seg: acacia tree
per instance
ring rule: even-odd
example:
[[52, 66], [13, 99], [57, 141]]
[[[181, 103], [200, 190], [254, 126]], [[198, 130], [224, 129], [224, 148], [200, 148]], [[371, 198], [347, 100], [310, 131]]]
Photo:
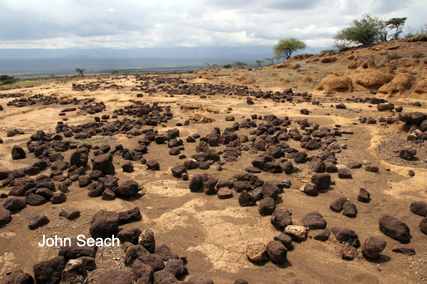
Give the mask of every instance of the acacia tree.
[[216, 64], [212, 64], [211, 67], [213, 69], [215, 69], [219, 66]]
[[110, 73], [113, 75], [118, 75], [119, 74], [118, 70], [114, 70]]
[[248, 65], [248, 63], [242, 62], [233, 62], [233, 66], [236, 66], [238, 70], [239, 69], [244, 69], [244, 67]]
[[75, 72], [79, 73], [82, 77], [84, 76], [84, 72], [86, 69], [75, 68]]
[[340, 31], [333, 37], [334, 41], [334, 46], [340, 50], [353, 46], [362, 45], [367, 45], [375, 43], [379, 41], [387, 41], [387, 34], [386, 29], [387, 25], [385, 21], [379, 17], [373, 16], [369, 14], [364, 14], [361, 20], [353, 20], [349, 27], [345, 28]]
[[204, 63], [204, 65], [207, 65], [208, 69], [211, 69], [211, 65], [208, 63]]
[[265, 63], [265, 61], [260, 60], [256, 60], [257, 67], [261, 67], [261, 64]]
[[393, 37], [396, 41], [399, 37], [399, 34], [402, 33], [402, 30], [406, 20], [407, 20], [407, 17], [402, 17], [404, 18], [395, 18], [389, 19], [386, 23], [390, 30], [396, 29], [396, 31], [394, 35], [393, 36]]
[[275, 54], [275, 59], [279, 60], [283, 58], [287, 60], [291, 57], [292, 53], [296, 51], [305, 49], [307, 46], [304, 42], [295, 38], [288, 38], [284, 39], [281, 39], [273, 48], [273, 50]]
[[268, 65], [274, 65], [274, 59], [276, 58], [265, 58], [263, 59], [271, 62], [272, 63]]

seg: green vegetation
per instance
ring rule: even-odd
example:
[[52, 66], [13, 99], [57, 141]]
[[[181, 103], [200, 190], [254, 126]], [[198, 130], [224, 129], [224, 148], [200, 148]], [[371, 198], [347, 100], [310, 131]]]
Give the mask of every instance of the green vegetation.
[[257, 67], [261, 67], [261, 64], [264, 64], [266, 62], [261, 60], [256, 60], [256, 63]]
[[119, 74], [118, 70], [114, 70], [110, 73], [113, 75], [118, 75]]
[[427, 33], [427, 25], [426, 23], [422, 23], [424, 24], [417, 29], [414, 29], [410, 27], [407, 27], [408, 32], [405, 36], [405, 38], [410, 38], [416, 36], [422, 35]]
[[383, 36], [384, 32], [385, 22], [378, 17], [372, 16], [369, 14], [364, 14], [361, 20], [353, 20], [349, 27], [345, 28], [337, 33], [334, 37], [334, 45], [339, 51], [344, 50], [352, 46], [360, 45], [367, 45], [375, 43], [381, 40], [386, 40], [386, 36]]
[[386, 24], [389, 28], [391, 30], [396, 29], [396, 31], [393, 37], [395, 40], [399, 39], [399, 34], [402, 33], [402, 29], [404, 25], [407, 18], [408, 17], [404, 17], [402, 18], [393, 18], [387, 21]]
[[247, 65], [248, 67], [248, 63], [242, 62], [233, 62], [233, 66], [234, 66], [238, 69], [244, 69]]
[[274, 59], [276, 58], [265, 58], [263, 59], [272, 62], [267, 66], [274, 65]]
[[227, 64], [223, 66], [223, 68], [228, 69], [232, 67], [232, 65], [231, 64]]
[[319, 53], [323, 55], [330, 53], [330, 54], [334, 54], [338, 52], [334, 49], [329, 49], [327, 50], [323, 50]]
[[341, 30], [333, 37], [334, 41], [333, 47], [339, 51], [343, 51], [353, 46], [363, 45], [367, 45], [382, 41], [387, 41], [388, 36], [387, 27], [391, 30], [396, 29], [395, 33], [391, 37], [394, 39], [398, 39], [407, 18], [408, 17], [398, 18], [394, 18], [387, 20], [387, 21], [377, 16], [373, 16], [369, 14], [364, 14], [360, 20], [355, 19], [348, 27]]
[[285, 39], [281, 39], [273, 48], [273, 50], [275, 54], [275, 59], [279, 60], [284, 58], [287, 60], [291, 57], [292, 53], [293, 53], [299, 50], [303, 50], [308, 47], [307, 46], [304, 42], [295, 38], [289, 38]]
[[86, 69], [75, 68], [75, 72], [79, 73], [82, 77], [84, 76], [84, 72]]
[[0, 75], [0, 81], [2, 85], [11, 84], [16, 83], [18, 79], [13, 76], [4, 75]]

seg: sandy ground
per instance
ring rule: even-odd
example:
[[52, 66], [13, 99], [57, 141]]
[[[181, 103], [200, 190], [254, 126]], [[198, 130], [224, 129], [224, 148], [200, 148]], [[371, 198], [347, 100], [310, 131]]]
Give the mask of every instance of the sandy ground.
[[[83, 99], [94, 98], [96, 102], [104, 101], [107, 109], [102, 114], [112, 114], [113, 110], [139, 101], [148, 104], [156, 102], [163, 106], [170, 106], [174, 116], [166, 125], [154, 127], [162, 134], [195, 114], [214, 119], [212, 123], [192, 123], [188, 126], [179, 127], [181, 139], [198, 132], [202, 137], [210, 133], [215, 126], [222, 130], [234, 124], [225, 120], [226, 115], [233, 115], [238, 123], [251, 114], [287, 116], [293, 121], [291, 127], [297, 127], [296, 120], [306, 118], [311, 122], [331, 128], [340, 123], [342, 129], [351, 129], [355, 134], [338, 137], [338, 144], [346, 143], [348, 148], [337, 154], [338, 164], [366, 160], [379, 167], [379, 173], [371, 173], [361, 169], [352, 170], [353, 179], [339, 179], [336, 173], [331, 174], [335, 184], [326, 192], [312, 198], [299, 191], [300, 186], [309, 181], [311, 176], [307, 164], [297, 164], [301, 171], [291, 175], [266, 173], [256, 174], [263, 180], [291, 180], [291, 189], [285, 189], [278, 206], [291, 209], [294, 224], [302, 225], [302, 218], [311, 211], [319, 211], [328, 223], [327, 228], [338, 227], [351, 228], [357, 232], [362, 244], [367, 236], [381, 237], [388, 242], [379, 259], [374, 261], [364, 258], [359, 248], [359, 256], [351, 262], [340, 258], [341, 245], [332, 239], [322, 243], [310, 238], [303, 242], [295, 244], [294, 250], [288, 252], [288, 261], [278, 266], [268, 261], [257, 265], [247, 260], [245, 252], [248, 244], [267, 243], [280, 233], [271, 225], [269, 216], [261, 217], [256, 207], [239, 207], [237, 193], [232, 199], [221, 200], [214, 196], [190, 192], [188, 182], [173, 177], [169, 169], [181, 163], [177, 156], [169, 156], [167, 145], [151, 144], [145, 158], [158, 160], [162, 170], [154, 172], [138, 162], [132, 162], [136, 170], [132, 173], [123, 173], [119, 165], [125, 162], [120, 156], [115, 156], [117, 177], [122, 181], [133, 179], [144, 186], [144, 194], [140, 199], [105, 201], [87, 196], [87, 190], [74, 183], [70, 188], [67, 202], [56, 206], [49, 203], [36, 207], [29, 206], [14, 216], [12, 222], [0, 231], [0, 281], [10, 271], [19, 268], [32, 275], [32, 264], [57, 254], [58, 248], [42, 248], [37, 245], [42, 235], [72, 237], [82, 234], [89, 235], [89, 223], [93, 215], [101, 209], [121, 211], [139, 207], [143, 216], [142, 221], [123, 226], [154, 230], [157, 244], [166, 244], [176, 253], [186, 253], [189, 273], [186, 279], [198, 273], [206, 273], [216, 284], [231, 283], [240, 277], [251, 283], [421, 283], [427, 280], [426, 236], [417, 228], [422, 217], [410, 213], [409, 206], [413, 201], [426, 200], [427, 192], [425, 185], [427, 178], [426, 160], [421, 159], [411, 164], [397, 165], [377, 149], [383, 141], [397, 139], [402, 126], [398, 123], [390, 126], [359, 124], [359, 116], [371, 117], [388, 116], [392, 112], [380, 113], [366, 103], [345, 102], [345, 98], [373, 96], [360, 92], [325, 97], [322, 93], [313, 91], [311, 86], [298, 86], [294, 91], [308, 91], [322, 104], [318, 106], [308, 103], [276, 103], [269, 99], [254, 99], [255, 105], [247, 105], [244, 97], [217, 94], [204, 99], [189, 95], [166, 96], [165, 92], [146, 94], [140, 99], [135, 95], [141, 91], [130, 91], [137, 83], [133, 76], [113, 78], [109, 81], [124, 87], [118, 90], [72, 91], [71, 82], [0, 92], [0, 94], [17, 93], [55, 95], [62, 99]], [[5, 107], [11, 99], [0, 99], [0, 103], [5, 109], [0, 112], [0, 136], [4, 142], [0, 147], [0, 170], [19, 169], [30, 165], [37, 160], [32, 153], [24, 160], [13, 161], [10, 152], [14, 144], [25, 147], [30, 135], [39, 130], [53, 133], [57, 122], [63, 119], [58, 114], [65, 106], [58, 105], [18, 107]], [[411, 230], [412, 237], [411, 244], [418, 253], [411, 257], [391, 252], [392, 247], [400, 243], [380, 233], [377, 221], [385, 214], [392, 215], [407, 223]], [[101, 248], [97, 255], [98, 270], [90, 274], [91, 282], [105, 269], [129, 269], [123, 266], [124, 254], [120, 248]], [[199, 173], [209, 173], [222, 180], [244, 171], [252, 159], [251, 155], [243, 153], [237, 162], [224, 164], [222, 171], [216, 171], [214, 166], [205, 171], [198, 169], [189, 171], [190, 177]], [[357, 218], [350, 218], [329, 209], [329, 204], [342, 194], [357, 205], [358, 213]], [[223, 75], [221, 80], [212, 80], [212, 75], [181, 77], [188, 83], [234, 84], [233, 75], [242, 71], [225, 71], [220, 74], [233, 73], [229, 76]], [[37, 214], [46, 214], [52, 221], [47, 225], [32, 232], [27, 228], [28, 218]], [[96, 145], [108, 143], [112, 146], [120, 144], [131, 149], [137, 144], [138, 137], [129, 138], [125, 135], [118, 135]], [[68, 126], [93, 121], [93, 116], [79, 110], [66, 115]], [[81, 218], [71, 222], [57, 215], [64, 207], [73, 207], [81, 211]], [[407, 106], [408, 100], [391, 100], [397, 106], [402, 105], [405, 111], [425, 111], [425, 101], [418, 99], [423, 107]], [[366, 204], [356, 201], [360, 187], [366, 188], [371, 194], [372, 201]], [[270, 75], [259, 89], [283, 91], [284, 87], [275, 87], [275, 78]], [[184, 154], [189, 158], [195, 151], [196, 143], [184, 143]], [[6, 138], [6, 132], [18, 128], [26, 134]], [[250, 74], [261, 79], [267, 71], [255, 70]], [[181, 110], [181, 106], [187, 104], [198, 105], [195, 110]], [[298, 141], [288, 140], [289, 146], [302, 150]], [[299, 111], [304, 108], [311, 110], [310, 116], [302, 116]], [[336, 109], [334, 105], [342, 101], [348, 109]], [[83, 78], [79, 82], [96, 82], [98, 78]], [[241, 129], [236, 133], [249, 135], [250, 129]], [[411, 169], [416, 173], [411, 179], [407, 172]], [[1, 188], [0, 193], [8, 193], [11, 188]], [[425, 157], [426, 149], [421, 147], [420, 156]], [[318, 151], [308, 151], [309, 156], [316, 155]], [[222, 145], [214, 148], [219, 151], [226, 147]], [[249, 84], [249, 89], [258, 89], [253, 84]], [[67, 151], [64, 156], [69, 157], [73, 151]], [[320, 73], [329, 71], [323, 67]], [[49, 170], [41, 174], [50, 174]]]

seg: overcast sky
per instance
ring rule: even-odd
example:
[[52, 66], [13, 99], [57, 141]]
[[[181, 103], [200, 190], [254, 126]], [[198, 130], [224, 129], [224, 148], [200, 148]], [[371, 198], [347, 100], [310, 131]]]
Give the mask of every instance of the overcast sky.
[[296, 0], [115, 0], [0, 0], [0, 48], [119, 48], [220, 46], [263, 45], [274, 45], [281, 38], [294, 37], [303, 40], [311, 47], [330, 47], [331, 37], [339, 30], [347, 26], [354, 19], [358, 19], [365, 13], [381, 16], [387, 19], [394, 17], [408, 17], [406, 25], [417, 28], [423, 24], [427, 7], [427, 0]]

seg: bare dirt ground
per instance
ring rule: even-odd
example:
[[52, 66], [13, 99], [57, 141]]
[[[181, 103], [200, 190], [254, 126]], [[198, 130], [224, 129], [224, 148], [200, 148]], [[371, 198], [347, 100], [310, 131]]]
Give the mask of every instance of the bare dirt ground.
[[[295, 58], [284, 64], [274, 67], [239, 70], [211, 70], [185, 75], [157, 75], [162, 78], [179, 79], [168, 82], [141, 80], [133, 76], [95, 77], [58, 81], [41, 86], [1, 91], [0, 94], [23, 94], [22, 99], [37, 95], [52, 96], [60, 101], [76, 99], [82, 102], [76, 105], [38, 104], [26, 106], [6, 106], [15, 98], [6, 97], [0, 98], [0, 103], [4, 108], [0, 113], [0, 167], [1, 171], [21, 169], [31, 165], [38, 160], [26, 147], [31, 135], [40, 130], [54, 133], [58, 120], [73, 126], [95, 121], [94, 117], [113, 115], [113, 111], [130, 105], [153, 104], [170, 108], [174, 118], [156, 126], [142, 126], [140, 130], [152, 128], [163, 135], [169, 129], [177, 128], [184, 143], [186, 159], [182, 160], [169, 154], [167, 144], [151, 143], [143, 157], [147, 160], [156, 159], [160, 165], [160, 171], [152, 171], [138, 161], [133, 161], [134, 173], [124, 173], [121, 166], [125, 161], [119, 152], [114, 155], [115, 175], [122, 182], [132, 179], [144, 186], [143, 195], [129, 200], [117, 198], [111, 201], [87, 197], [87, 188], [80, 188], [77, 181], [70, 186], [66, 202], [55, 206], [49, 202], [40, 206], [28, 206], [17, 214], [13, 214], [11, 223], [0, 229], [0, 281], [17, 267], [32, 275], [32, 264], [57, 255], [59, 248], [38, 247], [42, 235], [72, 237], [82, 234], [89, 236], [89, 223], [95, 213], [102, 209], [120, 212], [139, 206], [143, 220], [121, 226], [153, 230], [157, 244], [167, 244], [176, 254], [183, 253], [187, 256], [188, 279], [198, 273], [205, 273], [216, 283], [232, 283], [240, 277], [251, 283], [424, 283], [427, 279], [427, 236], [420, 231], [418, 226], [422, 218], [408, 210], [413, 201], [427, 201], [427, 154], [424, 142], [407, 141], [408, 132], [403, 122], [367, 124], [360, 122], [359, 118], [398, 117], [398, 113], [392, 111], [378, 112], [376, 104], [355, 101], [369, 97], [382, 98], [403, 108], [403, 112], [426, 112], [427, 94], [417, 91], [426, 77], [426, 58], [418, 58], [418, 63], [414, 63], [411, 56], [418, 52], [427, 56], [426, 42], [398, 42], [350, 51], [344, 54], [305, 58]], [[229, 199], [218, 199], [216, 195], [190, 192], [189, 182], [172, 176], [171, 168], [182, 163], [194, 154], [199, 143], [186, 143], [186, 137], [195, 133], [206, 137], [216, 126], [222, 131], [236, 122], [240, 123], [253, 114], [264, 117], [270, 115], [290, 118], [288, 129], [296, 127], [302, 132], [297, 121], [304, 119], [330, 129], [339, 124], [339, 130], [350, 130], [354, 133], [335, 137], [338, 145], [347, 144], [337, 155], [337, 165], [366, 160], [380, 168], [378, 173], [352, 168], [352, 179], [340, 179], [336, 173], [330, 173], [334, 182], [331, 188], [315, 197], [309, 196], [299, 190], [313, 176], [308, 163], [293, 164], [299, 169], [292, 174], [263, 172], [256, 175], [263, 180], [290, 180], [292, 187], [284, 190], [275, 206], [291, 209], [293, 223], [300, 226], [306, 213], [318, 211], [327, 222], [327, 228], [340, 227], [353, 229], [358, 235], [361, 243], [369, 236], [382, 237], [388, 244], [377, 260], [368, 260], [359, 250], [358, 255], [352, 262], [340, 258], [341, 244], [331, 238], [324, 242], [309, 238], [302, 242], [294, 242], [294, 249], [287, 254], [287, 261], [279, 266], [267, 261], [255, 265], [246, 258], [246, 246], [257, 243], [267, 243], [281, 233], [270, 223], [270, 216], [260, 216], [257, 206], [241, 207], [238, 202], [239, 192]], [[417, 253], [413, 256], [407, 256], [390, 251], [399, 242], [381, 233], [378, 228], [378, 220], [385, 214], [395, 216], [410, 227], [412, 238], [410, 244]], [[190, 178], [196, 174], [209, 173], [222, 181], [244, 171], [258, 154], [244, 149], [236, 162], [224, 162], [219, 172], [213, 164], [208, 170], [195, 169], [187, 171]], [[302, 96], [295, 96], [292, 102], [252, 96], [254, 104], [249, 105], [245, 96], [229, 89], [225, 94], [215, 88], [234, 86], [247, 87], [249, 91], [266, 91], [281, 92], [290, 87], [294, 93], [312, 93], [311, 101], [304, 101]], [[105, 269], [131, 269], [124, 266], [124, 253], [121, 248], [99, 248], [96, 260], [98, 269], [88, 274], [90, 282], [94, 282]], [[393, 67], [391, 80], [382, 79], [363, 85], [363, 78], [355, 78], [370, 68], [348, 69], [348, 65], [373, 60], [378, 67], [374, 71], [386, 72], [383, 68]], [[134, 149], [143, 136], [118, 134], [111, 136], [93, 137], [84, 141], [96, 146], [123, 144], [124, 148]], [[329, 204], [342, 194], [357, 205], [357, 218], [350, 218], [329, 209]], [[380, 93], [381, 88], [390, 83], [399, 74], [408, 74], [414, 78], [410, 86], [399, 88], [399, 92]], [[38, 214], [47, 215], [51, 223], [36, 230], [28, 230], [28, 218]], [[92, 99], [96, 102], [104, 102], [106, 107], [101, 113], [89, 114], [81, 108], [85, 100]], [[337, 72], [351, 79], [352, 88], [347, 89], [325, 80]], [[65, 207], [72, 207], [81, 211], [81, 216], [73, 222], [57, 215]], [[409, 160], [400, 159], [397, 151], [407, 147], [417, 148], [416, 159]], [[171, 94], [168, 90], [179, 90], [183, 85], [203, 87], [197, 94]], [[300, 147], [300, 141], [289, 139], [286, 143], [311, 157], [321, 153], [321, 149], [309, 151]], [[20, 145], [27, 153], [27, 159], [12, 160], [11, 150], [14, 145]], [[356, 200], [361, 187], [371, 192], [371, 203], [364, 203]], [[91, 83], [101, 84], [96, 90], [73, 90], [72, 83], [87, 85]], [[235, 133], [251, 137], [255, 128], [241, 128]], [[24, 134], [9, 137], [5, 134], [12, 129], [22, 130]], [[67, 112], [65, 116], [58, 116], [63, 108], [76, 107], [76, 111]], [[324, 57], [335, 57], [335, 61], [323, 63]], [[8, 194], [11, 187], [0, 188], [0, 193]], [[213, 148], [218, 152], [226, 149], [225, 144]], [[388, 54], [396, 54], [400, 59], [387, 59]], [[74, 150], [63, 152], [66, 161]], [[336, 109], [338, 103], [344, 103], [347, 109]], [[309, 109], [309, 115], [301, 115], [300, 109]], [[252, 141], [241, 143], [251, 149]], [[226, 116], [234, 116], [235, 121], [226, 121]], [[49, 175], [52, 170], [48, 169], [39, 174]], [[122, 115], [119, 120], [136, 117]], [[117, 119], [109, 118], [105, 123], [112, 123]], [[409, 170], [414, 170], [415, 176], [409, 177]], [[143, 82], [148, 82], [145, 89], [141, 89]], [[255, 119], [257, 125], [266, 121]], [[379, 76], [367, 73], [368, 78]], [[422, 106], [412, 105], [417, 100]], [[371, 89], [379, 92], [375, 95], [371, 93]], [[150, 87], [158, 92], [149, 92]]]

